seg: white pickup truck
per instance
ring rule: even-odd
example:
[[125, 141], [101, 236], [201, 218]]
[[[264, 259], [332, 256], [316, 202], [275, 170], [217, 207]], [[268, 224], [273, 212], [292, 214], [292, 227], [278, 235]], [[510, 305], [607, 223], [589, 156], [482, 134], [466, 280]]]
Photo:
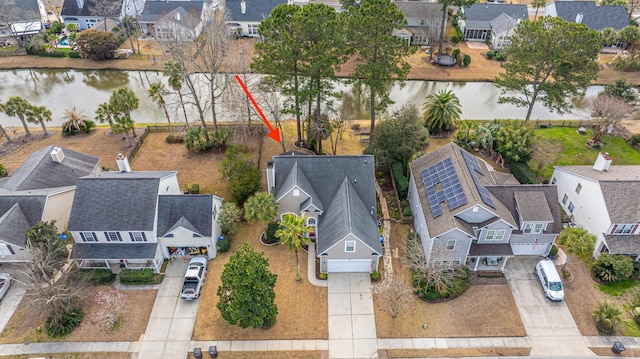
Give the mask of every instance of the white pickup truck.
[[189, 263], [184, 278], [183, 286], [181, 292], [181, 298], [187, 300], [192, 300], [197, 299], [200, 295], [206, 274], [207, 268], [207, 258], [199, 256], [193, 258]]

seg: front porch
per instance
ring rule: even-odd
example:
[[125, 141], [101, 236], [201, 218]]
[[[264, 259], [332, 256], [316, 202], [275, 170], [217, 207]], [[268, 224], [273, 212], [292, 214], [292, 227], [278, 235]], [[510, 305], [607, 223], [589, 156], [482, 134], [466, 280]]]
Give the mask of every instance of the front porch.
[[164, 258], [161, 251], [157, 250], [158, 243], [127, 243], [123, 244], [107, 243], [74, 243], [70, 258], [75, 261], [76, 265], [80, 268], [85, 269], [110, 269], [113, 273], [117, 273], [123, 269], [141, 269], [148, 268], [153, 269], [155, 273], [159, 273]]
[[478, 244], [474, 242], [471, 245], [467, 259], [466, 266], [473, 271], [497, 271], [504, 272], [505, 265], [510, 257], [513, 257], [513, 252], [510, 244], [506, 243], [494, 244]]

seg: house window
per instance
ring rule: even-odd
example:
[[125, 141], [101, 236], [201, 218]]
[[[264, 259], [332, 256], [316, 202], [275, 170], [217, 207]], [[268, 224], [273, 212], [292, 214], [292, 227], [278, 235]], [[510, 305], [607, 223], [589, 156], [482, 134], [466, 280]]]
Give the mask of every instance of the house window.
[[454, 260], [452, 262], [453, 265], [460, 265], [461, 263], [461, 259], [459, 258], [454, 258]]
[[582, 185], [579, 183], [578, 183], [575, 190], [576, 193], [579, 194], [582, 188]]
[[573, 212], [575, 208], [575, 204], [574, 206], [573, 202], [570, 202], [568, 208], [569, 212], [572, 213], [573, 213]]
[[635, 225], [633, 224], [622, 224], [618, 225], [615, 225], [614, 228], [613, 233], [616, 234], [630, 234], [634, 232], [634, 229]]
[[105, 232], [105, 236], [107, 239], [107, 241], [123, 241], [119, 232]]
[[145, 234], [142, 232], [129, 232], [131, 239], [134, 242], [140, 242], [144, 241], [145, 242], [147, 241], [146, 238]]
[[505, 233], [505, 230], [488, 230], [486, 235], [485, 238], [486, 241], [502, 241], [504, 237]]
[[98, 242], [97, 237], [94, 232], [81, 232], [80, 235], [83, 241], [86, 242]]
[[248, 27], [248, 34], [251, 35], [258, 35], [258, 24], [249, 24]]
[[295, 197], [299, 197], [300, 195], [300, 190], [298, 189], [294, 189], [293, 192], [293, 196]]
[[554, 184], [556, 184], [557, 180], [555, 177], [553, 177], [551, 182], [552, 186]]
[[562, 200], [562, 204], [566, 204], [566, 203], [568, 199], [568, 195], [566, 194], [565, 193]]
[[345, 241], [345, 252], [350, 253], [356, 252], [355, 251], [355, 245], [356, 245], [355, 241]]
[[446, 249], [449, 250], [454, 250], [456, 242], [456, 240], [448, 240], [447, 243]]
[[9, 255], [15, 254], [12, 248], [8, 245], [4, 244], [0, 244], [0, 255], [4, 256]]

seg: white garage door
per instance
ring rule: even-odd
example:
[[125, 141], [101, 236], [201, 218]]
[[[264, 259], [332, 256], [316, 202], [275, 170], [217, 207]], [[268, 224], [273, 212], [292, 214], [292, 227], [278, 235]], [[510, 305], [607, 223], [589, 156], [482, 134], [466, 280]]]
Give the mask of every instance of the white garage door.
[[535, 245], [530, 243], [511, 243], [512, 250], [514, 255], [543, 255], [547, 253], [547, 249], [549, 244], [545, 243], [546, 244], [539, 244]]
[[371, 264], [371, 260], [327, 260], [327, 272], [331, 273], [344, 272], [370, 272]]

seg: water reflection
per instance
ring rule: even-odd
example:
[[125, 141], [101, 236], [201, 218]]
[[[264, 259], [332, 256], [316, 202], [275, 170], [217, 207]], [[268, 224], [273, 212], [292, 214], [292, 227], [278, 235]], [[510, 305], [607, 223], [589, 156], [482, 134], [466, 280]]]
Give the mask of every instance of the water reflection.
[[[99, 104], [108, 101], [112, 91], [121, 86], [126, 86], [135, 92], [140, 99], [139, 108], [131, 114], [136, 123], [166, 122], [165, 116], [156, 104], [149, 99], [147, 92], [150, 82], [163, 81], [166, 85], [166, 79], [160, 72], [99, 70], [91, 71], [61, 70], [9, 70], [0, 72], [0, 101], [4, 101], [11, 96], [22, 96], [35, 105], [45, 105], [53, 112], [53, 121], [50, 125], [61, 125], [63, 121], [62, 116], [65, 109], [76, 108], [92, 119]], [[490, 82], [459, 82], [407, 81], [404, 87], [394, 85], [390, 91], [390, 97], [395, 103], [388, 111], [393, 111], [405, 104], [413, 104], [422, 108], [426, 96], [441, 90], [451, 89], [460, 99], [463, 119], [525, 118], [526, 109], [507, 104], [497, 104], [497, 98], [501, 92]], [[240, 121], [247, 118], [246, 99], [238, 84], [232, 81], [227, 92], [217, 102], [217, 112], [219, 121]], [[534, 109], [531, 119], [589, 119], [589, 101], [602, 91], [602, 86], [592, 86], [587, 89], [584, 98], [571, 99], [575, 109], [570, 114], [560, 115], [551, 112], [538, 103]], [[366, 95], [366, 88], [340, 82], [335, 85], [335, 90], [349, 93], [350, 106], [359, 118], [369, 118], [368, 105], [362, 102]], [[173, 121], [184, 122], [184, 117], [177, 95], [168, 95], [166, 99]], [[257, 85], [262, 75], [247, 74], [244, 81], [251, 86], [254, 97], [260, 101], [268, 101]], [[0, 123], [5, 126], [20, 126], [19, 120], [0, 113]], [[201, 88], [202, 92], [206, 91], [206, 82], [201, 75], [194, 75], [195, 81]], [[193, 108], [188, 108], [189, 121], [198, 120]], [[207, 99], [205, 112], [206, 120], [211, 121], [211, 111]], [[291, 106], [285, 98], [283, 108]], [[267, 107], [267, 103], [260, 106]]]

